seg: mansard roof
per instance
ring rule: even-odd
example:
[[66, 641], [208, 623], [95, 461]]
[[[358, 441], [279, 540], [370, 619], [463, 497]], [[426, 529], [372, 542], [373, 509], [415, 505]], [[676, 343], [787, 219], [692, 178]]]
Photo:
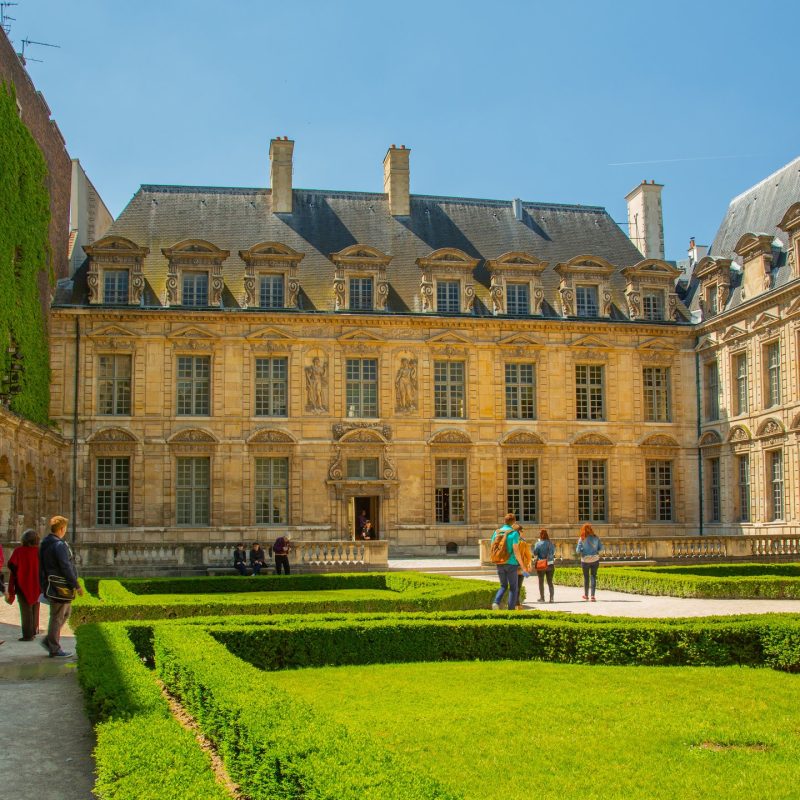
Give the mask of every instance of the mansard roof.
[[[612, 319], [627, 317], [622, 270], [641, 261], [642, 256], [603, 207], [523, 202], [521, 220], [516, 219], [510, 201], [412, 195], [410, 217], [392, 217], [385, 194], [294, 189], [292, 214], [272, 214], [270, 190], [254, 188], [223, 188], [143, 185], [108, 231], [108, 235], [125, 237], [150, 251], [143, 266], [148, 285], [144, 303], [165, 295], [168, 262], [161, 251], [187, 239], [203, 239], [232, 254], [222, 265], [226, 289], [224, 302], [243, 296], [244, 262], [237, 254], [261, 242], [279, 242], [305, 255], [298, 268], [303, 310], [331, 311], [332, 307], [332, 256], [355, 244], [373, 247], [392, 258], [387, 268], [390, 293], [387, 309], [396, 312], [420, 312], [420, 271], [416, 262], [443, 248], [456, 248], [478, 262], [474, 275], [477, 314], [489, 314], [492, 307], [489, 292], [491, 275], [486, 262], [511, 251], [526, 252], [551, 265], [540, 276], [545, 294], [544, 316], [559, 316], [558, 289], [560, 279], [552, 267], [585, 253], [608, 262], [615, 268], [611, 280], [613, 299]], [[71, 299], [60, 295], [57, 302], [86, 303], [78, 273]]]

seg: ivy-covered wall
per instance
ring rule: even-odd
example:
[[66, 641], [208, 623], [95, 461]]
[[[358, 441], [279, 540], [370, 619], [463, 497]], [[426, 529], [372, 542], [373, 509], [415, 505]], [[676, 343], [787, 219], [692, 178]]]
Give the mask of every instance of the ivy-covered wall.
[[47, 169], [43, 154], [19, 117], [13, 85], [0, 84], [0, 393], [11, 393], [10, 408], [23, 417], [47, 425], [49, 418], [49, 360], [46, 328], [39, 296], [39, 274], [50, 269], [48, 229], [50, 216], [48, 191], [46, 187]]

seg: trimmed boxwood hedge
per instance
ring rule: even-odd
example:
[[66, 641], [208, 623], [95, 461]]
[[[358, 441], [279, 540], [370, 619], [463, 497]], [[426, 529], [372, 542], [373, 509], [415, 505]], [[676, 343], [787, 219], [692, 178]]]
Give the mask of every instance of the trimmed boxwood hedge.
[[[598, 588], [640, 594], [713, 599], [800, 599], [800, 564], [737, 564], [733, 565], [712, 565], [637, 567], [606, 567], [601, 565], [598, 575]], [[555, 580], [562, 585], [583, 586], [582, 570], [568, 567], [557, 569]]]

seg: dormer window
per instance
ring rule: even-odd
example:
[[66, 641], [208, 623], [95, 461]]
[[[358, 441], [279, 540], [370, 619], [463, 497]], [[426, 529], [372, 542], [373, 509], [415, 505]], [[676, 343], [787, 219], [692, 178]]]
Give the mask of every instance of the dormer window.
[[653, 321], [664, 321], [664, 295], [663, 291], [651, 290], [645, 290], [642, 294], [642, 305], [643, 319]]
[[580, 255], [565, 263], [559, 263], [554, 270], [561, 278], [559, 289], [563, 316], [596, 317], [608, 317], [611, 312], [612, 299], [610, 278], [615, 269], [613, 265], [599, 257]]
[[361, 311], [373, 311], [373, 279], [369, 277], [352, 277], [349, 282], [349, 306], [350, 310]]
[[598, 290], [598, 286], [580, 285], [575, 287], [576, 315], [579, 317], [599, 317]]
[[257, 244], [247, 250], [239, 250], [239, 256], [245, 263], [244, 296], [241, 307], [269, 309], [298, 308], [300, 285], [298, 275], [298, 266], [304, 255], [281, 243], [271, 241]]
[[525, 283], [507, 283], [507, 314], [515, 316], [526, 316], [530, 314], [530, 291], [529, 284]]
[[493, 313], [514, 316], [540, 315], [544, 294], [541, 284], [541, 274], [548, 264], [525, 252], [514, 251], [503, 254], [499, 258], [487, 261], [487, 266], [491, 274], [490, 291]]
[[184, 272], [182, 276], [182, 305], [193, 307], [205, 307], [209, 305], [208, 286], [208, 272]]
[[440, 313], [459, 313], [461, 309], [461, 296], [460, 281], [456, 280], [440, 280], [436, 282], [436, 311]]
[[329, 257], [335, 266], [333, 280], [333, 306], [335, 311], [385, 311], [389, 292], [389, 287], [386, 269], [392, 258], [373, 247], [358, 244], [347, 247]]
[[186, 240], [170, 248], [162, 248], [162, 253], [168, 260], [168, 271], [166, 287], [167, 293], [166, 301], [168, 306], [182, 305], [188, 307], [215, 307], [221, 305], [224, 285], [222, 270], [224, 261], [229, 257], [230, 251], [222, 250], [212, 243], [202, 240]]
[[470, 257], [461, 250], [454, 248], [442, 248], [433, 252], [425, 258], [415, 260], [421, 271], [420, 290], [420, 307], [423, 312], [468, 314], [472, 312], [475, 298], [473, 272], [479, 261]]
[[135, 305], [141, 302], [145, 282], [142, 272], [144, 258], [149, 254], [149, 249], [138, 247], [133, 241], [117, 236], [109, 236], [97, 241], [93, 245], [83, 247], [89, 259], [87, 279], [90, 304]]
[[706, 294], [706, 307], [708, 315], [711, 316], [718, 314], [719, 308], [718, 288], [716, 284], [707, 287]]
[[674, 289], [680, 271], [668, 263], [658, 259], [646, 259], [634, 265], [623, 269], [622, 273], [627, 282], [625, 293], [630, 320], [661, 321], [678, 318], [678, 299]]
[[284, 308], [284, 275], [263, 274], [259, 276], [259, 307], [266, 309]]
[[127, 305], [129, 302], [129, 269], [114, 269], [112, 270], [104, 270], [103, 277], [103, 302], [108, 305]]
[[715, 259], [707, 256], [699, 261], [694, 270], [694, 276], [699, 282], [698, 292], [700, 300], [700, 307], [705, 318], [712, 316], [724, 311], [730, 292], [730, 259]]

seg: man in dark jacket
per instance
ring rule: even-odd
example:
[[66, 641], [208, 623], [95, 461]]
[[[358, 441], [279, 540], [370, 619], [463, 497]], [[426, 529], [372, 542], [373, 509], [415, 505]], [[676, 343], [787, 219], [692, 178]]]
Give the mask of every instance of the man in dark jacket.
[[[40, 545], [39, 557], [40, 567], [40, 581], [42, 592], [46, 594], [49, 576], [58, 576], [64, 579], [69, 587], [76, 590], [77, 594], [82, 595], [84, 590], [80, 587], [72, 559], [72, 554], [69, 547], [63, 539], [66, 534], [68, 520], [62, 516], [54, 516], [50, 521], [50, 534], [44, 538]], [[70, 656], [72, 654], [62, 650], [60, 642], [61, 630], [68, 619], [71, 611], [71, 600], [60, 600], [50, 597], [50, 617], [47, 636], [41, 643], [51, 658]]]
[[287, 533], [282, 536], [278, 537], [271, 548], [275, 559], [275, 567], [276, 575], [281, 573], [282, 569], [287, 576], [290, 574], [289, 555], [292, 548], [292, 544], [290, 540], [290, 534]]

